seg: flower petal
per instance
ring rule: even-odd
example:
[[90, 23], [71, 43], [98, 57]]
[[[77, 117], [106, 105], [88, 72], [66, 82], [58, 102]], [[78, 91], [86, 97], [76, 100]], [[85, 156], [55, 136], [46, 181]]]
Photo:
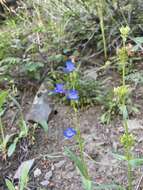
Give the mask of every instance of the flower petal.
[[76, 133], [77, 133], [75, 129], [71, 128], [67, 128], [64, 132], [64, 136], [68, 139], [69, 139], [76, 135]]

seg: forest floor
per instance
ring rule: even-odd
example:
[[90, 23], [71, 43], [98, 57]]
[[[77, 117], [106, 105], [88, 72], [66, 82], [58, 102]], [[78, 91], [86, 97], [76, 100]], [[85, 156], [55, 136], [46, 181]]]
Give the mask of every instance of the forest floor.
[[[48, 134], [44, 133], [42, 128], [36, 128], [35, 132], [29, 123], [30, 131], [30, 136], [22, 140], [18, 145], [17, 150], [12, 157], [5, 161], [0, 161], [0, 189], [5, 190], [7, 189], [4, 184], [4, 179], [7, 177], [12, 178], [20, 164], [24, 161], [34, 159], [34, 163], [32, 168], [30, 171], [30, 177], [28, 185], [29, 190], [42, 190], [46, 189], [51, 190], [82, 190], [83, 188], [80, 180], [80, 176], [73, 163], [63, 154], [65, 145], [73, 150], [76, 150], [76, 145], [74, 140], [68, 140], [64, 138], [63, 131], [68, 127], [74, 127], [73, 120], [73, 116], [71, 108], [65, 105], [57, 104], [56, 106], [57, 114], [55, 114], [49, 122]], [[120, 142], [120, 138], [124, 131], [121, 120], [123, 119], [119, 116], [115, 116], [114, 120], [108, 125], [101, 124], [99, 119], [102, 113], [102, 110], [100, 106], [93, 106], [83, 109], [79, 111], [79, 118], [81, 133], [85, 143], [85, 157], [88, 164], [89, 172], [92, 179], [96, 184], [118, 184], [127, 186], [127, 164], [118, 160], [113, 156], [113, 153], [123, 154], [123, 148]], [[143, 112], [143, 102], [142, 100], [143, 88], [140, 84], [134, 92], [133, 97], [135, 103], [139, 105], [140, 109], [140, 113], [131, 117], [129, 121], [129, 130], [136, 136], [135, 145], [133, 150], [135, 157], [142, 157], [143, 153], [143, 122], [142, 118]], [[6, 131], [9, 133], [16, 130], [16, 121], [13, 122], [13, 118], [16, 117], [17, 109], [12, 104], [5, 114], [5, 120]], [[36, 92], [26, 90], [26, 91], [20, 93], [20, 101], [24, 115], [29, 110]], [[133, 172], [134, 183], [134, 187], [136, 187], [141, 176], [143, 168], [135, 168]], [[111, 85], [115, 87], [118, 82], [114, 73], [110, 74], [111, 80]], [[140, 190], [143, 188], [143, 183], [140, 187]], [[34, 133], [34, 139], [32, 134]]]

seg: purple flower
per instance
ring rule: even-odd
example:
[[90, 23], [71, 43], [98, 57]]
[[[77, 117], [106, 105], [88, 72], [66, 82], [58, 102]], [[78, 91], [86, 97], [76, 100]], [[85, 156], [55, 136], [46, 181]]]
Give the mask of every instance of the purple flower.
[[54, 93], [64, 94], [65, 92], [64, 85], [62, 84], [56, 84], [56, 86], [54, 90]]
[[71, 100], [75, 100], [75, 101], [79, 99], [79, 94], [77, 90], [70, 90], [68, 91], [67, 92], [67, 99]]
[[69, 139], [76, 135], [76, 133], [77, 133], [75, 129], [71, 128], [66, 128], [68, 129], [64, 130], [64, 136], [68, 139]]
[[73, 62], [71, 60], [67, 60], [66, 63], [66, 67], [64, 68], [64, 72], [69, 73], [75, 70], [75, 66]]

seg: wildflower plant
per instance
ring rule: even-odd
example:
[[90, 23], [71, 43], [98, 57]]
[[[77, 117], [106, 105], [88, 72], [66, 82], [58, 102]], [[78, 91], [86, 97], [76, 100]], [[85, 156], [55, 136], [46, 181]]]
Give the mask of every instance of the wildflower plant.
[[[7, 155], [9, 157], [11, 157], [14, 152], [15, 152], [16, 146], [19, 140], [27, 136], [28, 134], [28, 128], [26, 124], [26, 123], [23, 118], [22, 113], [20, 106], [16, 100], [10, 95], [8, 91], [2, 91], [0, 94], [0, 136], [1, 134], [0, 141], [0, 152], [2, 153], [2, 157], [5, 161], [7, 159]], [[2, 121], [2, 117], [4, 113], [4, 107], [3, 109], [4, 104], [7, 100], [8, 98], [12, 100], [17, 105], [20, 110], [20, 112], [21, 116], [19, 125], [20, 131], [17, 133], [9, 134], [11, 135], [5, 134], [5, 132], [4, 127]]]
[[12, 181], [8, 179], [5, 180], [7, 188], [9, 189], [7, 190], [17, 190], [17, 189], [21, 190], [28, 189], [27, 184], [28, 186], [29, 176], [29, 171], [30, 169], [27, 163], [24, 163], [24, 164], [21, 171], [19, 180], [17, 188]]
[[4, 130], [4, 126], [3, 126], [1, 117], [3, 116], [4, 111], [3, 106], [5, 102], [7, 97], [8, 97], [8, 92], [6, 91], [2, 91], [0, 94], [0, 132], [1, 136], [0, 141], [0, 152], [2, 152], [2, 156], [4, 160], [6, 160], [7, 154], [7, 145], [9, 141], [12, 136], [13, 135], [5, 135]]
[[121, 138], [121, 144], [123, 145], [125, 153], [125, 156], [123, 156], [124, 160], [128, 161], [127, 162], [128, 168], [128, 190], [132, 190], [132, 167], [131, 163], [130, 163], [133, 158], [132, 152], [131, 150], [134, 145], [134, 138], [132, 134], [130, 132], [129, 134], [128, 124], [128, 120], [129, 116], [128, 115], [127, 104], [127, 100], [129, 92], [129, 86], [126, 85], [125, 76], [126, 65], [128, 62], [128, 56], [126, 48], [126, 41], [130, 31], [128, 27], [122, 27], [120, 30], [123, 43], [123, 47], [122, 47], [118, 50], [118, 54], [119, 64], [121, 66], [122, 72], [122, 85], [116, 88], [114, 88], [114, 94], [116, 98], [117, 102], [123, 116], [123, 121], [124, 131], [125, 131]]
[[83, 186], [85, 190], [92, 190], [92, 184], [89, 176], [87, 166], [84, 157], [84, 143], [82, 137], [81, 138], [80, 126], [78, 118], [78, 111], [77, 106], [79, 97], [78, 92], [77, 90], [69, 90], [68, 93], [67, 97], [71, 103], [71, 105], [74, 111], [74, 116], [73, 120], [74, 120], [75, 129], [71, 128], [67, 128], [64, 132], [64, 135], [66, 139], [70, 139], [75, 136], [75, 138], [78, 144], [79, 148], [80, 155], [78, 156], [72, 151], [66, 147], [65, 150], [65, 154], [74, 162], [80, 173], [81, 174]]
[[92, 188], [92, 184], [90, 180], [87, 167], [85, 162], [84, 155], [84, 143], [82, 137], [81, 138], [80, 126], [78, 118], [78, 106], [80, 97], [77, 88], [78, 74], [77, 72], [78, 68], [72, 60], [67, 60], [63, 69], [66, 78], [66, 82], [65, 84], [61, 83], [57, 83], [55, 86], [54, 90], [52, 92], [55, 94], [63, 95], [64, 97], [70, 104], [73, 109], [74, 113], [73, 122], [74, 120], [74, 128], [68, 127], [63, 133], [64, 137], [68, 140], [69, 139], [75, 138], [75, 139], [77, 142], [79, 147], [79, 151], [80, 155], [78, 157], [76, 154], [66, 147], [65, 150], [65, 154], [74, 162], [80, 173], [82, 177], [83, 187], [84, 185], [85, 190], [91, 190]]

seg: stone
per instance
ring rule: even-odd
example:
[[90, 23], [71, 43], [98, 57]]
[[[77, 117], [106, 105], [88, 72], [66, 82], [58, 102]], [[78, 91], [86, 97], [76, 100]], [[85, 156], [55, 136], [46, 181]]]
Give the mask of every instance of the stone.
[[42, 172], [41, 171], [39, 168], [36, 168], [34, 172], [34, 176], [35, 178], [40, 176]]
[[53, 174], [53, 173], [50, 169], [50, 171], [46, 173], [44, 179], [46, 180], [50, 180]]

